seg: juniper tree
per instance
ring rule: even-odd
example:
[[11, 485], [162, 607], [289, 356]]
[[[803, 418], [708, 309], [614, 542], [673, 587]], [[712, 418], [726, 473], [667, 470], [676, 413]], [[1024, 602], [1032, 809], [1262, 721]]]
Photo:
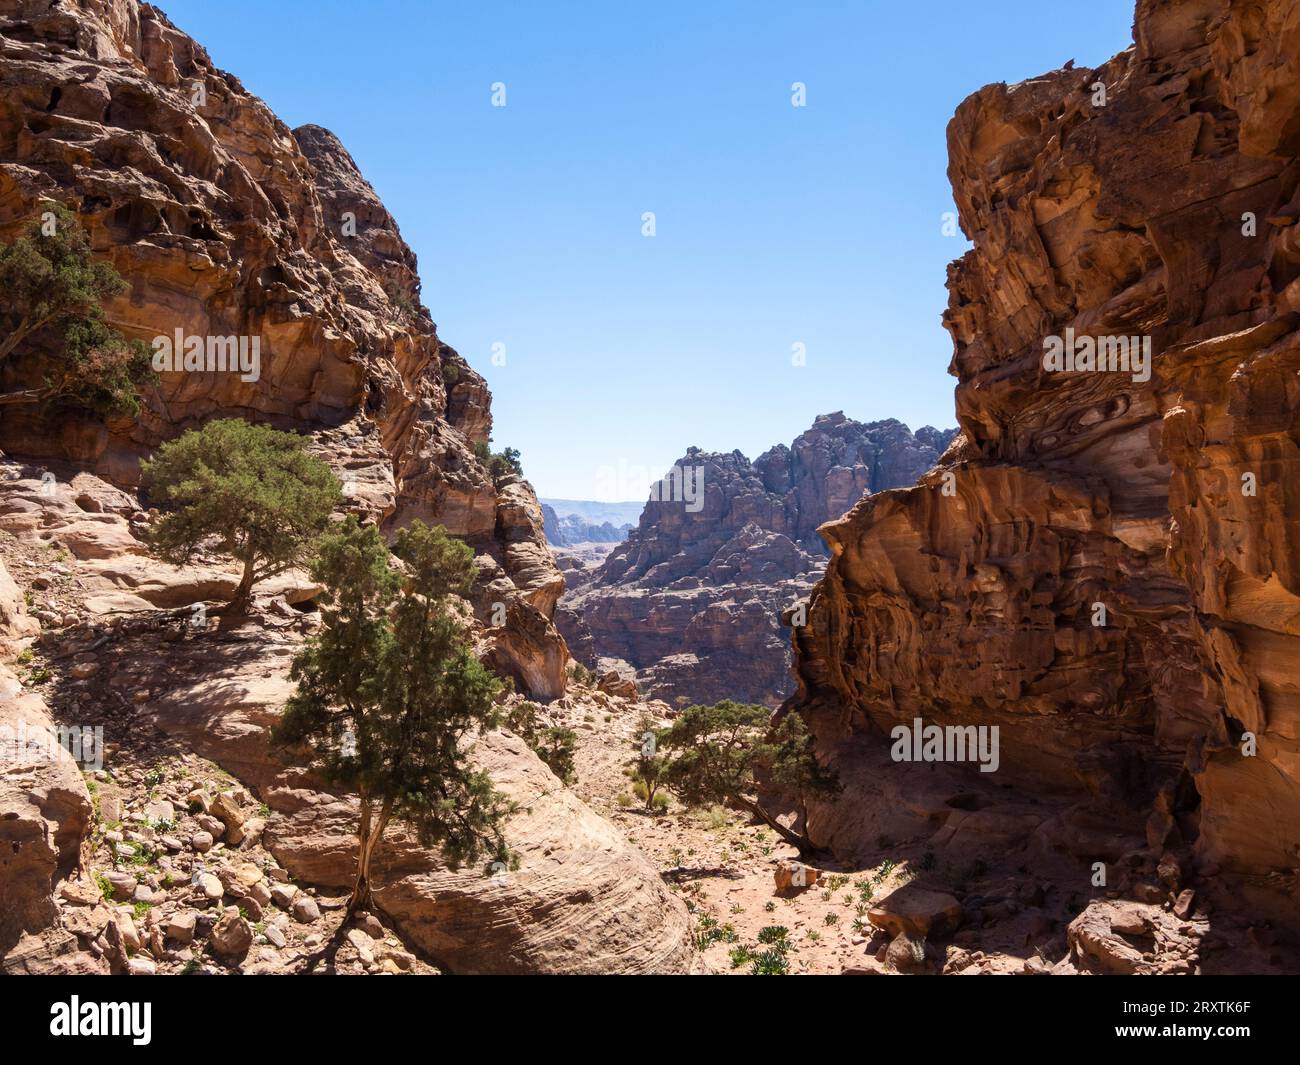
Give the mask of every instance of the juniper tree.
[[338, 531], [324, 538], [312, 573], [323, 586], [321, 629], [293, 662], [291, 677], [298, 685], [272, 735], [277, 746], [301, 748], [329, 781], [354, 789], [359, 798], [357, 871], [349, 913], [370, 903], [373, 856], [392, 820], [410, 824], [422, 844], [438, 848], [453, 869], [484, 855], [498, 861], [511, 862], [501, 829], [512, 808], [484, 772], [471, 769], [462, 743], [473, 730], [496, 726], [499, 682], [475, 657], [453, 607], [454, 597], [468, 594], [474, 574], [472, 551], [438, 527], [430, 529], [418, 521], [398, 535], [393, 552], [405, 565], [398, 572], [377, 529], [360, 527], [350, 516]]
[[188, 564], [197, 554], [210, 552], [230, 557], [244, 566], [230, 606], [238, 613], [247, 609], [254, 583], [310, 561], [316, 540], [329, 526], [331, 512], [342, 498], [341, 486], [326, 463], [308, 452], [303, 437], [236, 419], [215, 420], [160, 447], [152, 460], [142, 464], [142, 485], [166, 512], [150, 531], [149, 544], [160, 558], [177, 565]]
[[12, 244], [0, 244], [0, 369], [24, 343], [38, 344], [58, 351], [42, 383], [0, 395], [0, 404], [9, 405], [68, 400], [104, 414], [135, 415], [139, 410], [137, 387], [154, 378], [148, 348], [139, 340], [128, 340], [106, 323], [102, 303], [129, 288], [110, 263], [92, 260], [90, 242], [76, 215], [61, 205], [51, 203]]
[[654, 812], [656, 796], [666, 769], [667, 760], [660, 748], [661, 739], [667, 731], [658, 727], [655, 719], [650, 714], [642, 714], [632, 740], [636, 755], [627, 768], [627, 774], [644, 788], [643, 796], [646, 813]]
[[799, 807], [799, 823], [806, 823], [806, 801], [813, 796], [832, 797], [842, 789], [836, 775], [816, 759], [812, 738], [799, 714], [789, 713], [773, 727], [769, 708], [726, 700], [713, 705], [692, 705], [657, 735], [658, 747], [667, 756], [662, 778], [682, 800], [695, 806], [728, 802], [756, 816], [803, 853], [814, 848], [807, 835], [785, 826], [763, 807], [757, 797], [760, 777], [794, 799]]

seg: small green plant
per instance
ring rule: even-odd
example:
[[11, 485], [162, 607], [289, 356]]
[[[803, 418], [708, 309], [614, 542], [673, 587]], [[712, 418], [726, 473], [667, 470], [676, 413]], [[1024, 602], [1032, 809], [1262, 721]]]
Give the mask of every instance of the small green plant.
[[774, 901], [768, 900], [763, 907], [764, 911], [769, 913], [774, 912], [776, 907]]
[[95, 881], [101, 892], [102, 897], [106, 901], [111, 901], [114, 893], [112, 885], [107, 879], [105, 875], [101, 873], [96, 875]]
[[784, 926], [775, 925], [762, 927], [757, 936], [759, 942], [763, 944], [778, 946], [782, 949], [789, 949], [789, 929]]
[[751, 948], [742, 944], [732, 948], [729, 953], [732, 968], [735, 969], [752, 962], [754, 958], [754, 955]]
[[695, 936], [697, 949], [703, 951], [716, 942], [735, 943], [739, 937], [731, 923], [720, 924], [712, 915], [702, 914], [699, 920]]
[[787, 975], [789, 971], [789, 962], [785, 951], [773, 948], [753, 955], [750, 971], [751, 975]]
[[839, 920], [839, 915], [834, 912], [827, 912], [824, 917], [824, 924], [828, 926], [836, 926]]
[[728, 822], [727, 814], [724, 808], [716, 804], [706, 808], [697, 809], [695, 813], [696, 819], [704, 828], [715, 831], [725, 828]]

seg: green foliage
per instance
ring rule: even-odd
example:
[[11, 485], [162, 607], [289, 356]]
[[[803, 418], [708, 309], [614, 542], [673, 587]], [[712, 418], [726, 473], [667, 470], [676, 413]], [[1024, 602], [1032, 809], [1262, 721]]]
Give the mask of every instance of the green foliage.
[[633, 792], [644, 801], [644, 808], [647, 813], [668, 809], [667, 797], [659, 792], [667, 768], [668, 760], [662, 752], [660, 745], [667, 730], [660, 728], [652, 715], [644, 712], [638, 722], [632, 740], [635, 756], [626, 769], [626, 774], [634, 781]]
[[699, 919], [694, 938], [697, 949], [703, 951], [716, 942], [735, 943], [739, 937], [731, 923], [720, 924], [714, 916], [707, 914], [702, 914]]
[[802, 803], [812, 795], [831, 796], [841, 790], [837, 778], [817, 761], [810, 736], [799, 714], [788, 714], [773, 728], [768, 708], [725, 700], [713, 705], [690, 705], [670, 726], [657, 732], [658, 749], [666, 760], [658, 776], [685, 802], [698, 806], [731, 803], [750, 811], [797, 846], [806, 847], [809, 841], [778, 822], [753, 798], [760, 775]]
[[571, 663], [571, 672], [574, 679], [577, 683], [583, 686], [589, 686], [593, 684], [596, 678], [592, 670], [576, 660]]
[[236, 419], [212, 421], [160, 447], [152, 460], [142, 464], [142, 484], [167, 512], [153, 528], [149, 542], [160, 558], [178, 565], [187, 564], [198, 552], [213, 552], [243, 563], [244, 572], [233, 602], [246, 605], [254, 583], [308, 561], [318, 537], [328, 528], [332, 510], [342, 500], [341, 486], [325, 462], [307, 452], [303, 437]]
[[393, 817], [411, 825], [423, 845], [437, 847], [454, 869], [485, 854], [498, 861], [511, 861], [501, 829], [512, 808], [485, 773], [471, 769], [461, 743], [471, 730], [496, 727], [500, 718], [494, 700], [501, 685], [473, 655], [451, 597], [469, 593], [474, 574], [472, 550], [438, 527], [430, 529], [418, 521], [398, 535], [393, 552], [405, 565], [401, 573], [391, 564], [381, 534], [349, 517], [336, 533], [324, 537], [313, 573], [324, 586], [321, 630], [296, 658], [290, 674], [298, 686], [272, 736], [279, 746], [306, 746], [311, 760], [328, 779], [356, 789], [363, 803], [358, 830], [361, 856], [352, 906], [363, 904], [369, 893], [370, 856]]
[[68, 401], [106, 415], [135, 415], [139, 410], [137, 388], [154, 379], [149, 350], [141, 341], [128, 340], [106, 323], [102, 303], [129, 288], [110, 263], [92, 261], [90, 242], [76, 215], [60, 204], [46, 204], [43, 209], [52, 216], [48, 222], [36, 218], [13, 244], [0, 245], [0, 366], [26, 341], [41, 342], [60, 349], [62, 356], [42, 383], [0, 398], [11, 403]]
[[489, 474], [495, 481], [511, 474], [523, 476], [520, 450], [508, 447], [497, 453], [492, 452], [489, 443], [475, 443], [473, 449], [474, 455], [487, 469]]
[[535, 704], [525, 701], [512, 708], [506, 719], [506, 727], [521, 737], [541, 760], [566, 784], [572, 783], [576, 776], [574, 761], [577, 735], [572, 729], [556, 726], [539, 726], [537, 719], [537, 708]]

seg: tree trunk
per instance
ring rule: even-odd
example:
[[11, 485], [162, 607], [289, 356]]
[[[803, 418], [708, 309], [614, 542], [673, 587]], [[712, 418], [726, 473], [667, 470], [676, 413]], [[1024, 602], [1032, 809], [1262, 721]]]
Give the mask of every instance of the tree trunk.
[[808, 838], [785, 826], [765, 811], [756, 803], [739, 796], [735, 800], [742, 808], [765, 823], [775, 831], [788, 843], [796, 847], [801, 855], [816, 849]]
[[254, 561], [251, 555], [245, 562], [242, 577], [230, 604], [233, 614], [246, 614], [251, 598], [251, 592], [254, 581]]
[[363, 799], [359, 830], [359, 841], [357, 875], [353, 892], [348, 904], [345, 920], [350, 920], [356, 911], [368, 909], [371, 904], [371, 866], [375, 850], [381, 841], [391, 813], [391, 801], [384, 804], [377, 819], [372, 823], [370, 804], [368, 800]]
[[371, 810], [369, 800], [363, 795], [361, 802], [361, 808], [358, 831], [358, 846], [357, 871], [353, 891], [347, 907], [346, 918], [350, 919], [353, 913], [369, 904], [369, 863], [371, 851]]

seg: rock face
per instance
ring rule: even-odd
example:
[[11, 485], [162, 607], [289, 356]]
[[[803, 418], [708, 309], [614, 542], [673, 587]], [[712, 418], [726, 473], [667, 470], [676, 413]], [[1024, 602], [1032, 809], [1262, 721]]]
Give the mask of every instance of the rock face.
[[52, 897], [56, 885], [78, 863], [80, 843], [91, 821], [91, 800], [79, 768], [40, 696], [24, 690], [12, 670], [0, 663], [0, 795], [0, 886], [3, 890], [3, 903], [0, 907], [0, 958], [5, 972], [19, 973], [51, 965], [58, 972], [57, 958], [75, 948], [75, 939], [55, 923], [56, 912]]
[[[1065, 802], [1074, 856], [1104, 862], [1134, 848], [1176, 872], [1236, 872], [1242, 890], [1270, 899], [1295, 890], [1300, 850], [1300, 502], [1300, 225], [1296, 159], [1300, 146], [1300, 27], [1290, 2], [1142, 2], [1137, 5], [1134, 47], [1095, 70], [1066, 68], [1018, 85], [991, 85], [964, 101], [949, 127], [950, 173], [962, 227], [975, 246], [950, 268], [947, 325], [953, 337], [960, 441], [918, 487], [874, 494], [822, 529], [834, 555], [812, 598], [808, 624], [794, 634], [798, 708], [847, 767], [861, 744], [886, 746], [881, 732], [911, 721], [1000, 727], [1001, 777], [1027, 798]], [[1151, 338], [1152, 373], [1052, 368], [1048, 345], [1072, 328], [1077, 336]], [[852, 794], [811, 815], [812, 835], [854, 849]], [[1086, 921], [1074, 938], [1078, 950], [1095, 953]], [[1294, 918], [1299, 897], [1281, 907]]]
[[565, 599], [558, 621], [576, 655], [635, 672], [644, 692], [667, 700], [713, 701], [729, 697], [776, 706], [790, 691], [788, 638], [782, 631], [781, 614], [808, 593], [827, 559], [817, 526], [851, 507], [864, 494], [915, 482], [942, 454], [954, 432], [923, 428], [915, 434], [895, 420], [863, 424], [837, 413], [822, 416], [790, 446], [776, 446], [752, 462], [740, 453], [714, 454], [691, 448], [673, 469], [685, 471], [682, 491], [664, 489], [645, 506], [639, 524], [594, 573], [569, 578], [576, 592]]
[[[139, 459], [160, 442], [213, 417], [236, 415], [311, 434], [359, 509], [394, 529], [416, 518], [442, 524], [475, 547], [492, 590], [475, 604], [482, 619], [504, 602], [511, 620], [494, 633], [496, 663], [536, 698], [551, 699], [563, 691], [566, 650], [550, 619], [563, 582], [545, 545], [542, 515], [529, 485], [512, 479], [495, 485], [474, 449], [487, 443], [491, 427], [490, 396], [482, 378], [440, 340], [421, 298], [415, 258], [387, 211], [334, 135], [314, 125], [291, 131], [155, 8], [132, 1], [0, 0], [0, 238], [9, 239], [37, 214], [41, 201], [61, 200], [79, 214], [96, 250], [130, 282], [130, 290], [105, 308], [110, 322], [131, 337], [243, 337], [260, 342], [259, 373], [164, 370], [139, 420], [109, 420], [9, 406], [0, 422], [0, 449], [34, 458], [72, 462], [126, 487], [137, 481]], [[43, 376], [48, 354], [35, 344], [5, 367], [3, 385], [9, 391]]]

